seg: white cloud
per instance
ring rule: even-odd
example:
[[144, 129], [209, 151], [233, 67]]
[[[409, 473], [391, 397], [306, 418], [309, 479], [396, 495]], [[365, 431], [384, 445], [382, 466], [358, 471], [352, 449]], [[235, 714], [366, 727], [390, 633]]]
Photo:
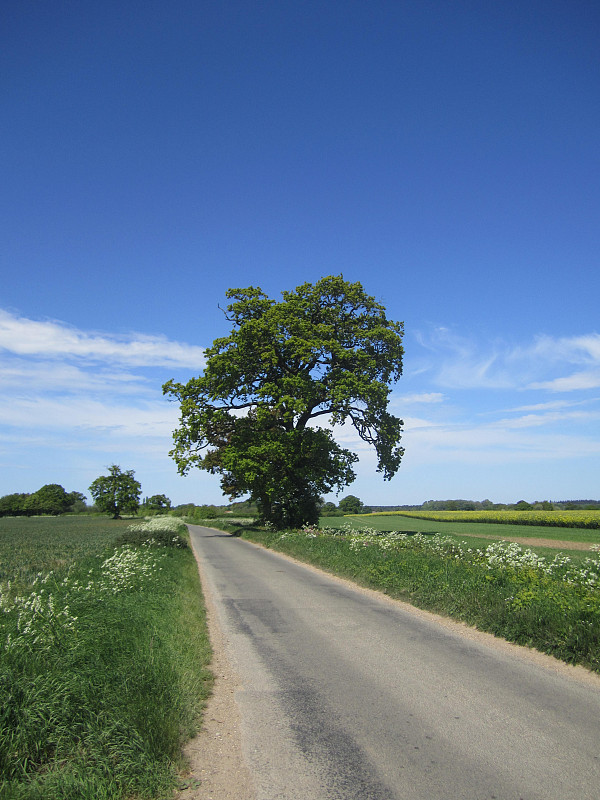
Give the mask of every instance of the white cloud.
[[577, 336], [556, 338], [545, 335], [537, 336], [533, 345], [523, 351], [525, 353], [530, 352], [532, 356], [542, 358], [546, 361], [561, 361], [573, 363], [600, 363], [600, 334], [591, 333]]
[[529, 414], [518, 418], [501, 420], [496, 424], [505, 428], [520, 428], [562, 424], [566, 422], [574, 422], [578, 423], [596, 421], [600, 419], [600, 412], [567, 411], [556, 411], [543, 414]]
[[58, 321], [37, 321], [17, 316], [5, 310], [0, 310], [0, 349], [21, 356], [71, 359], [139, 366], [160, 366], [201, 368], [205, 365], [204, 352], [201, 347], [170, 341], [165, 336], [134, 333], [125, 336], [121, 336], [84, 332]]
[[442, 403], [444, 400], [444, 394], [437, 392], [427, 392], [427, 393], [404, 395], [396, 396], [392, 399], [395, 406], [399, 406], [413, 404], [433, 404]]
[[592, 371], [582, 371], [566, 376], [555, 378], [551, 380], [531, 383], [527, 388], [532, 389], [545, 389], [552, 392], [564, 392], [577, 391], [600, 388], [600, 370], [594, 370]]
[[553, 422], [547, 419], [543, 421], [529, 419], [528, 424], [507, 426], [504, 420], [479, 426], [466, 423], [412, 427], [407, 427], [403, 442], [406, 448], [406, 459], [413, 463], [428, 464], [446, 463], [450, 464], [469, 463], [475, 467], [494, 464], [519, 464], [524, 461], [555, 462], [570, 458], [579, 458], [600, 454], [600, 442], [597, 437], [570, 432], [558, 432], [554, 429], [546, 432], [534, 429]]
[[503, 409], [503, 412], [509, 411], [516, 413], [526, 411], [539, 411], [559, 409], [581, 405], [588, 401], [577, 401], [577, 402], [562, 400], [558, 400], [556, 401], [552, 401], [528, 405], [524, 405], [508, 409]]
[[[425, 369], [424, 359], [427, 363], [427, 370], [437, 384], [447, 389], [512, 389], [545, 390], [553, 392], [590, 390], [600, 387], [600, 335], [595, 333], [570, 337], [539, 336], [525, 345], [513, 345], [497, 340], [485, 342], [457, 334], [446, 328], [437, 328], [427, 334], [418, 333], [415, 338], [423, 349], [423, 355], [415, 357], [417, 368], [413, 375], [422, 374]], [[583, 366], [587, 368], [573, 372], [574, 365]]]
[[139, 394], [149, 390], [147, 378], [129, 371], [108, 370], [101, 368], [85, 370], [78, 366], [58, 361], [40, 361], [11, 356], [3, 359], [0, 355], [0, 377], [3, 389], [21, 393], [64, 392], [80, 394], [91, 392], [98, 392], [115, 394]]
[[18, 398], [0, 397], [0, 425], [21, 429], [59, 431], [63, 433], [66, 440], [79, 437], [86, 432], [101, 433], [107, 436], [117, 435], [127, 437], [145, 436], [164, 437], [167, 442], [177, 422], [178, 406], [157, 399], [125, 405], [91, 398], [74, 396], [50, 397], [41, 395], [34, 397]]
[[[484, 476], [487, 469], [511, 475], [526, 463], [535, 477], [549, 464], [563, 464], [566, 459], [597, 458], [600, 453], [599, 413], [593, 395], [578, 396], [572, 392], [600, 387], [600, 337], [594, 334], [569, 338], [540, 337], [519, 348], [497, 341], [486, 343], [441, 329], [411, 347], [417, 370], [411, 366], [405, 379], [406, 394], [391, 394], [391, 411], [404, 419], [403, 445], [407, 450], [397, 479], [400, 485], [406, 474], [419, 475], [424, 497], [438, 493], [429, 487], [429, 476], [436, 471], [452, 476]], [[90, 473], [113, 461], [155, 474], [158, 483], [177, 469], [168, 455], [180, 407], [162, 397], [160, 367], [194, 369], [204, 366], [203, 349], [154, 336], [100, 334], [76, 329], [57, 321], [36, 322], [0, 310], [0, 452], [7, 486], [15, 484], [15, 490], [37, 489], [35, 478], [29, 488], [13, 475], [46, 464], [43, 482], [61, 481], [61, 472], [70, 468], [75, 476], [83, 463]], [[376, 453], [349, 424], [333, 429], [337, 441], [360, 455], [360, 472], [376, 482]], [[549, 397], [548, 392], [571, 391], [568, 400]], [[327, 416], [314, 421], [316, 425], [328, 425]], [[530, 392], [527, 405], [522, 403], [524, 389]]]

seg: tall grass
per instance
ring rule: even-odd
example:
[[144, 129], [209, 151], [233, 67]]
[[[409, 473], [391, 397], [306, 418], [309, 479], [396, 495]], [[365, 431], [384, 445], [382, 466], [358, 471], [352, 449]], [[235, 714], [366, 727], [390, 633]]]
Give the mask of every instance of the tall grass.
[[[97, 539], [112, 538], [114, 544], [101, 552], [92, 544], [90, 552], [52, 570], [40, 570], [26, 586], [21, 574], [17, 582], [4, 582], [0, 599], [0, 778], [0, 797], [15, 800], [154, 798], [170, 796], [176, 781], [182, 743], [195, 731], [212, 678], [206, 668], [210, 655], [196, 565], [184, 539], [185, 528], [170, 519], [169, 527], [143, 531], [97, 519]], [[51, 520], [58, 533], [64, 520]], [[115, 535], [122, 540], [115, 548]]]

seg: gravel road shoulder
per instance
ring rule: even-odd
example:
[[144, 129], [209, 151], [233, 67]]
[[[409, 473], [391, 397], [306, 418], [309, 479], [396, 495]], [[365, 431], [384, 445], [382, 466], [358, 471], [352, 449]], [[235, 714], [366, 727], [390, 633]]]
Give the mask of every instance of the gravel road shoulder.
[[217, 621], [217, 612], [202, 575], [202, 566], [197, 558], [207, 613], [207, 622], [213, 655], [210, 668], [214, 676], [213, 690], [205, 708], [202, 730], [185, 746], [184, 753], [188, 763], [188, 769], [181, 777], [178, 800], [255, 800], [256, 796], [251, 775], [243, 757], [240, 728], [240, 717], [235, 695], [241, 688], [239, 680], [228, 659], [223, 635]]

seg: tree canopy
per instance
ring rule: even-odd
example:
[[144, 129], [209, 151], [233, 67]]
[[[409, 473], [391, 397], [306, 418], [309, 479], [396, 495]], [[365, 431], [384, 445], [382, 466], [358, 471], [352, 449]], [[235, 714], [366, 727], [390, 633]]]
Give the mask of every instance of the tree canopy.
[[34, 493], [14, 493], [0, 497], [0, 516], [23, 516], [46, 515], [57, 515], [73, 511], [79, 511], [85, 508], [85, 495], [75, 491], [68, 493], [60, 484], [46, 484]]
[[[401, 377], [403, 324], [387, 320], [384, 307], [366, 293], [360, 283], [349, 283], [340, 276], [329, 276], [313, 284], [307, 283], [284, 293], [282, 301], [277, 303], [256, 287], [228, 290], [226, 317], [234, 328], [228, 336], [216, 339], [206, 353], [207, 362], [204, 374], [183, 384], [170, 381], [163, 386], [164, 392], [180, 401], [180, 423], [174, 434], [174, 447], [170, 452], [182, 475], [195, 466], [221, 476], [222, 490], [233, 499], [249, 493], [264, 519], [282, 527], [317, 521], [319, 495], [348, 485], [355, 477], [353, 466], [358, 457], [335, 442], [330, 427], [351, 422], [361, 439], [374, 447], [378, 457], [378, 469], [388, 481], [398, 470], [404, 449], [399, 445], [403, 421], [388, 413], [389, 384]], [[316, 424], [316, 420], [330, 426], [326, 428]]]
[[135, 470], [127, 470], [123, 472], [118, 465], [113, 465], [108, 468], [109, 475], [97, 477], [88, 488], [98, 509], [106, 513], [111, 513], [114, 519], [118, 519], [123, 512], [135, 513], [139, 507], [139, 499], [141, 492], [141, 484], [134, 478]]
[[145, 499], [144, 504], [145, 507], [150, 510], [163, 510], [171, 508], [171, 500], [164, 494], [157, 494], [152, 496]]
[[357, 496], [351, 495], [347, 495], [338, 504], [340, 510], [347, 514], [359, 514], [364, 511], [364, 506], [361, 500]]

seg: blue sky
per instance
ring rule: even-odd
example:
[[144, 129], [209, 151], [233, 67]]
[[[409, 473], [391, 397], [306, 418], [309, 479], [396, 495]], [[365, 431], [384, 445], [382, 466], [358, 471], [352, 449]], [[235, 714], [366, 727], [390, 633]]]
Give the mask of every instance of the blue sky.
[[284, 2], [243, 2], [47, 3], [7, 0], [0, 13], [0, 77], [4, 123], [0, 129], [0, 494], [34, 491], [47, 482], [82, 492], [113, 462], [135, 470], [145, 495], [164, 492], [175, 502], [223, 502], [217, 479], [199, 472], [182, 479], [168, 455], [178, 407], [162, 398], [161, 383], [200, 374], [204, 348], [229, 330], [222, 313], [227, 287], [256, 285], [272, 296], [331, 273], [359, 282], [405, 325], [405, 369], [390, 402], [405, 424], [403, 465], [390, 483], [375, 473], [375, 458], [347, 428], [337, 435], [361, 455], [358, 479], [347, 490], [367, 502], [392, 505], [458, 497], [502, 501], [600, 497], [600, 328], [598, 321], [600, 231], [600, 9], [592, 2]]

